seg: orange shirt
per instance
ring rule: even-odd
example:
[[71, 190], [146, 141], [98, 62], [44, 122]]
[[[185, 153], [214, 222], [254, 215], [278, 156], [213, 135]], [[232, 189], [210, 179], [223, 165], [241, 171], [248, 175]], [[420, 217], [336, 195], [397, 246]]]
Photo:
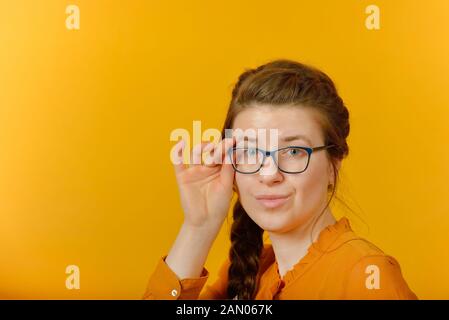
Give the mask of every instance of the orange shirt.
[[[400, 266], [397, 261], [366, 240], [357, 236], [351, 228], [347, 218], [343, 217], [333, 225], [327, 227], [321, 231], [317, 239], [309, 248], [307, 254], [290, 269], [281, 279], [271, 244], [265, 244], [260, 259], [260, 266], [258, 276], [258, 287], [255, 299], [269, 300], [274, 299], [286, 300], [307, 299], [417, 299], [416, 295], [411, 291], [402, 275]], [[226, 292], [229, 263], [229, 259], [225, 260], [219, 271], [218, 279], [212, 284], [204, 287], [209, 275], [208, 269], [204, 268], [200, 277], [180, 280], [165, 262], [166, 254], [159, 261], [148, 283], [143, 299], [227, 299]]]

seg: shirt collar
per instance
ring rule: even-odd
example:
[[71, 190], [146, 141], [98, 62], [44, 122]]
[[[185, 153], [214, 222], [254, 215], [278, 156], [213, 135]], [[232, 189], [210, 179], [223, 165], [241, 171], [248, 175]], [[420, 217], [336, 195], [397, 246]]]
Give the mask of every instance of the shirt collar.
[[274, 255], [273, 249], [271, 244], [266, 245], [266, 251], [265, 255], [274, 260], [272, 264], [262, 278], [261, 286], [264, 287], [264, 278], [268, 280], [271, 284], [265, 283], [270, 286], [269, 290], [274, 295], [279, 290], [281, 286], [285, 286], [302, 275], [318, 258], [325, 254], [342, 234], [348, 231], [352, 231], [349, 221], [346, 217], [342, 217], [332, 225], [330, 225], [323, 229], [319, 234], [317, 240], [310, 245], [305, 256], [298, 261], [284, 276], [281, 281], [277, 262]]

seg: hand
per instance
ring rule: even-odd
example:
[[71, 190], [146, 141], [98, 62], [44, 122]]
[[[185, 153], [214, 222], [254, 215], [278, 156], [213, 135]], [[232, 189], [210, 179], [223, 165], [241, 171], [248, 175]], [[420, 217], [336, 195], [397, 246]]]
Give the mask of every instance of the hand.
[[[190, 156], [190, 166], [183, 163], [185, 148], [185, 141], [182, 140], [176, 144], [174, 151], [181, 163], [174, 165], [176, 178], [180, 194], [181, 202], [184, 213], [184, 224], [195, 227], [220, 228], [228, 212], [233, 192], [234, 170], [231, 163], [226, 161], [227, 151], [235, 144], [235, 137], [223, 139], [217, 144], [202, 142], [194, 147]], [[202, 163], [201, 158], [202, 153], [206, 153], [210, 151], [210, 156], [213, 161], [207, 164]], [[195, 159], [197, 164], [193, 164]]]

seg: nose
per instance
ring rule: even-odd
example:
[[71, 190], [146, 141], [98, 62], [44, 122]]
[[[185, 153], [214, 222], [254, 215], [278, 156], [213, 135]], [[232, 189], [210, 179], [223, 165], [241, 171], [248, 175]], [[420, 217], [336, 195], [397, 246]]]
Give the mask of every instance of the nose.
[[280, 182], [283, 180], [283, 176], [282, 172], [280, 172], [272, 156], [267, 156], [264, 161], [263, 165], [258, 173], [259, 179], [259, 181], [268, 185]]

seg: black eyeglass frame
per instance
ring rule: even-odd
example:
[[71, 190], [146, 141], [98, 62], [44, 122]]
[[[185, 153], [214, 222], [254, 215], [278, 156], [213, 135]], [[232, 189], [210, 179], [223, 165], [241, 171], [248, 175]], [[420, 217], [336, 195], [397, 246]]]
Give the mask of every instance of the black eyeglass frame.
[[[262, 152], [263, 156], [262, 162], [257, 170], [250, 172], [243, 172], [237, 169], [232, 157], [232, 153], [236, 150], [248, 149], [249, 148], [237, 147], [233, 147], [228, 150], [228, 154], [232, 165], [235, 171], [244, 174], [254, 174], [258, 172], [262, 168], [267, 157], [271, 156], [279, 171], [289, 174], [297, 174], [306, 171], [309, 165], [311, 155], [314, 151], [318, 151], [330, 148], [336, 146], [332, 144], [330, 145], [326, 145], [315, 147], [293, 146], [289, 146], [277, 149], [278, 150], [269, 151], [258, 148], [252, 148], [259, 152], [260, 151]], [[304, 170], [295, 172], [286, 171], [280, 168], [274, 156], [277, 152], [290, 148], [294, 148], [301, 149], [306, 151], [308, 155], [307, 164]]]

